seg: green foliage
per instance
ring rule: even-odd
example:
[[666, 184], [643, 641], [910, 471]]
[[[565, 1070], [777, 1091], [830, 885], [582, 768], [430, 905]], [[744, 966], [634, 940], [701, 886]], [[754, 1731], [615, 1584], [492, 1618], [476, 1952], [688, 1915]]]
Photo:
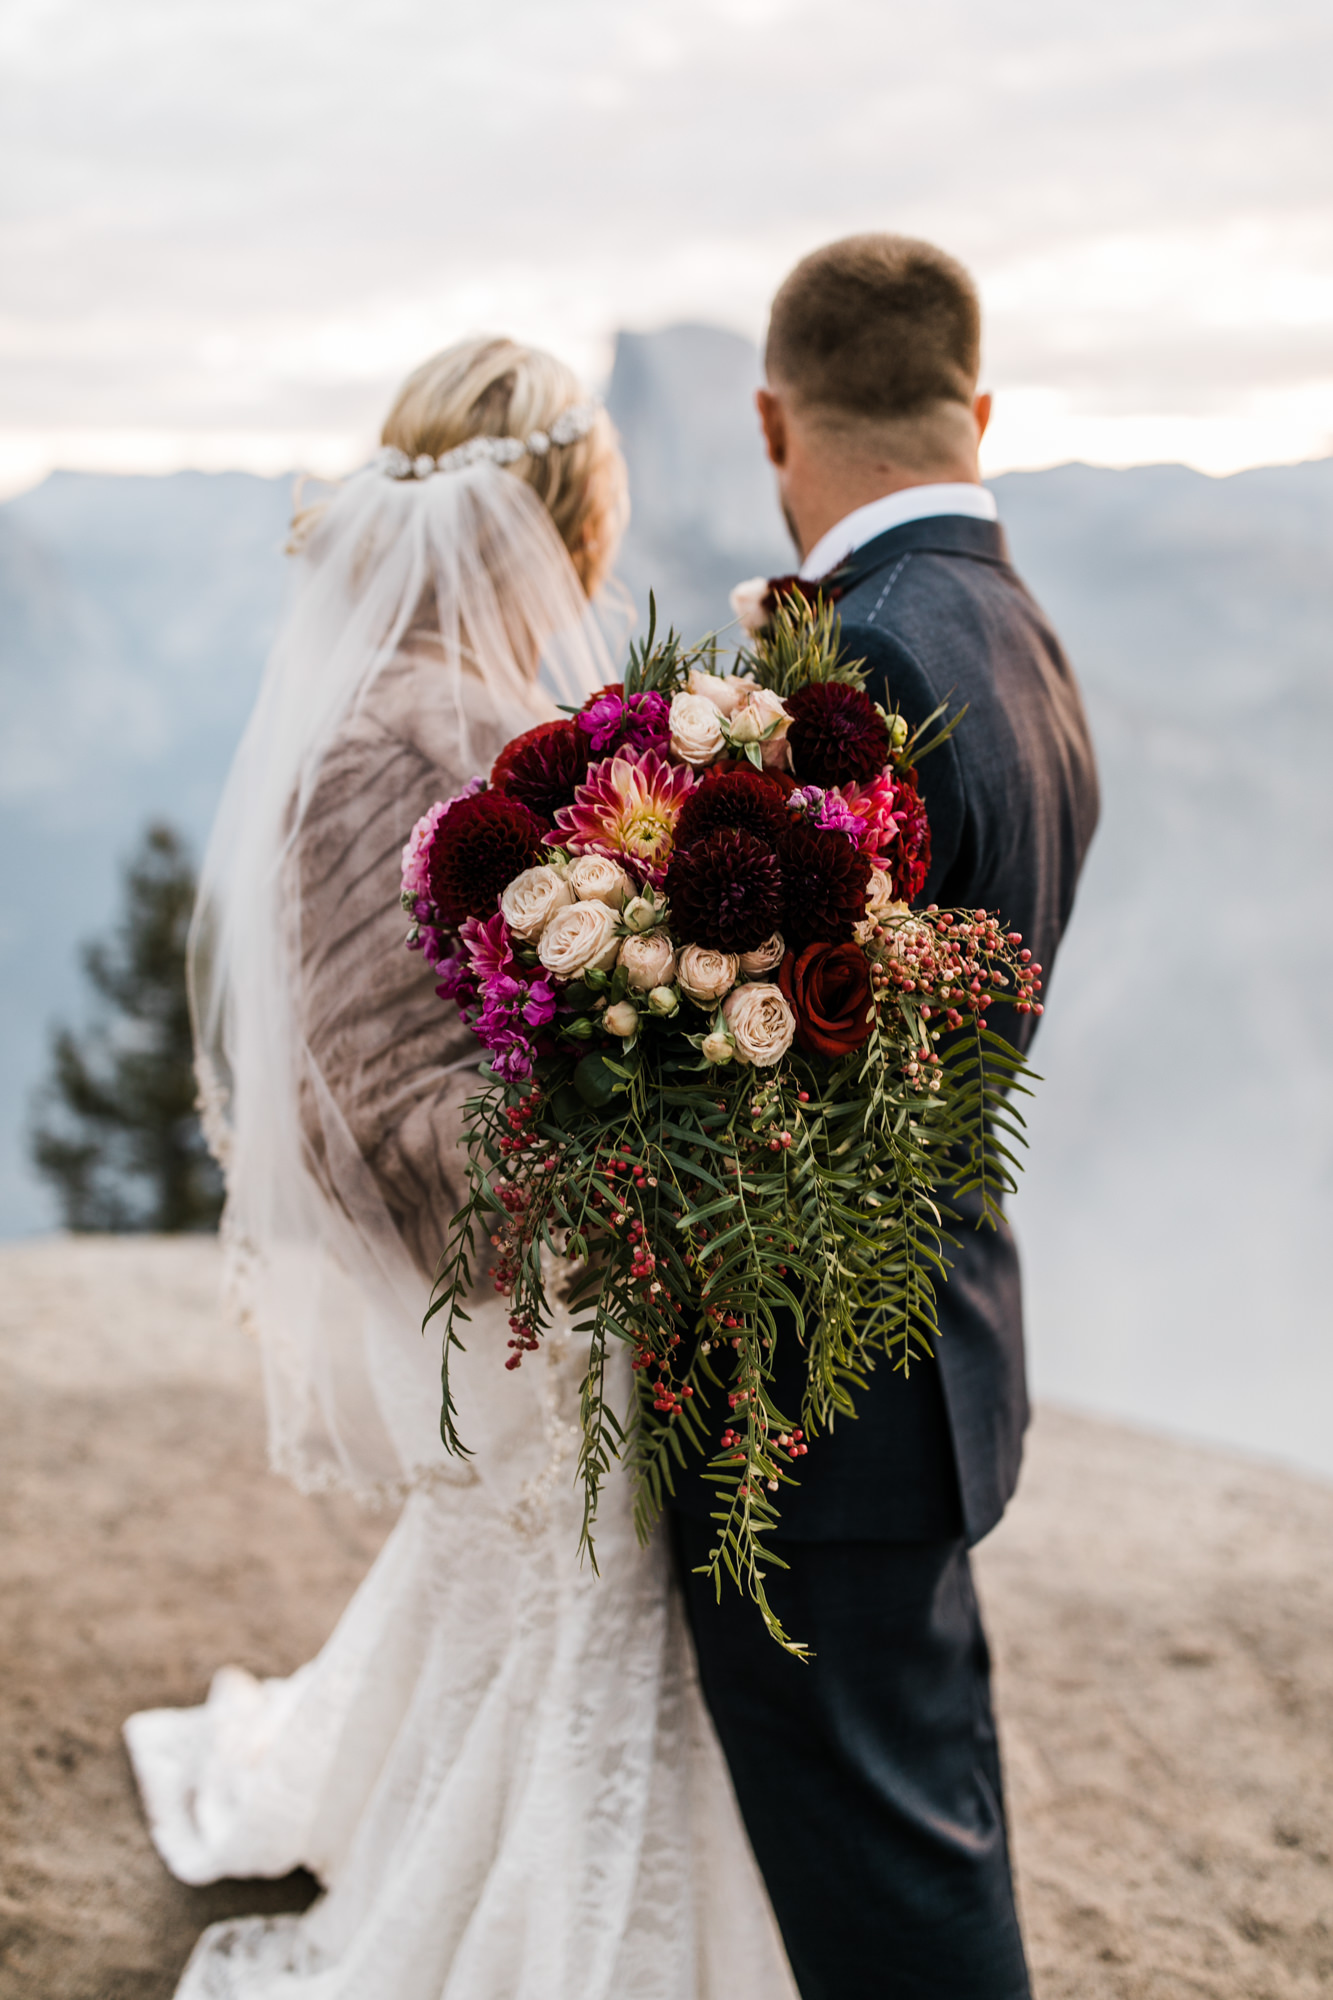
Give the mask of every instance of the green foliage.
[[622, 684], [626, 697], [649, 692], [659, 693], [668, 699], [685, 688], [690, 668], [697, 665], [710, 672], [716, 672], [718, 647], [715, 635], [689, 645], [671, 627], [663, 639], [657, 636], [657, 608], [655, 594], [649, 593], [649, 627], [644, 638], [631, 643]]
[[167, 825], [153, 824], [124, 874], [124, 912], [112, 938], [84, 946], [83, 967], [102, 1005], [95, 1025], [82, 1039], [63, 1026], [52, 1033], [52, 1075], [40, 1094], [31, 1142], [33, 1162], [56, 1189], [65, 1225], [74, 1231], [189, 1231], [215, 1228], [222, 1200], [220, 1177], [204, 1145], [196, 1112], [191, 1031], [185, 981], [185, 945], [195, 892], [193, 872], [181, 838]]
[[811, 682], [842, 682], [863, 690], [866, 678], [865, 662], [842, 657], [840, 620], [832, 604], [820, 598], [813, 606], [795, 595], [780, 599], [759, 640], [739, 655], [738, 670], [749, 674], [782, 699]]

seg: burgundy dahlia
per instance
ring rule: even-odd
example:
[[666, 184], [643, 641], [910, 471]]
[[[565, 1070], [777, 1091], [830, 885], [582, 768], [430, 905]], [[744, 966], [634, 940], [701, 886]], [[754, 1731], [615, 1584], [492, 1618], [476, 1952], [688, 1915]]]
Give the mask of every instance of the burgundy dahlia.
[[552, 826], [558, 809], [571, 803], [576, 789], [586, 775], [589, 763], [589, 738], [571, 719], [542, 723], [513, 740], [501, 753], [492, 770], [492, 787], [529, 808], [547, 827]]
[[799, 782], [827, 788], [850, 780], [865, 785], [884, 769], [889, 757], [889, 728], [866, 693], [844, 682], [811, 682], [787, 698], [787, 707], [793, 719], [788, 732], [792, 766]]
[[541, 861], [546, 834], [542, 823], [523, 803], [492, 790], [456, 801], [439, 823], [431, 844], [429, 863], [429, 893], [443, 926], [457, 929], [469, 916], [485, 921], [495, 914], [502, 891], [517, 874]]
[[741, 829], [753, 835], [771, 849], [790, 822], [781, 787], [747, 765], [707, 773], [684, 804], [674, 835], [678, 851], [709, 833], [723, 827]]
[[931, 860], [931, 837], [928, 817], [918, 789], [916, 771], [914, 767], [895, 775], [895, 790], [893, 816], [899, 827], [899, 838], [890, 844], [879, 864], [891, 872], [895, 899], [911, 904], [919, 896], [929, 873]]
[[784, 909], [780, 928], [789, 948], [798, 954], [815, 942], [842, 943], [851, 940], [856, 925], [865, 915], [865, 900], [872, 862], [841, 833], [822, 830], [797, 819], [784, 833], [778, 847], [784, 889]]
[[736, 826], [721, 826], [699, 837], [686, 850], [677, 846], [667, 871], [664, 887], [672, 914], [672, 927], [680, 939], [711, 949], [736, 954], [755, 949], [778, 929], [783, 907], [782, 873], [770, 843]]

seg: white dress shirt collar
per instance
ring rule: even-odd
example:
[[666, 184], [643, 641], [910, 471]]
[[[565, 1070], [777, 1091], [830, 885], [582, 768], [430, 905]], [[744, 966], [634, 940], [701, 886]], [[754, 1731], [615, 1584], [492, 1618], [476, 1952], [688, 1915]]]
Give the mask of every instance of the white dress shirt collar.
[[814, 581], [824, 577], [858, 549], [885, 532], [912, 520], [949, 515], [996, 521], [999, 512], [992, 492], [975, 483], [952, 482], [921, 485], [897, 491], [857, 508], [828, 530], [808, 553], [798, 573], [803, 580]]

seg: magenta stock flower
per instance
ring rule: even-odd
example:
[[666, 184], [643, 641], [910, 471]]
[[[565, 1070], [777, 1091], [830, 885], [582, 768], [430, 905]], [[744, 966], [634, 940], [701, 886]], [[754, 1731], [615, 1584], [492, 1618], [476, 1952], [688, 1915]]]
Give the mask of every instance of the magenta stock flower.
[[476, 1001], [477, 987], [467, 950], [455, 933], [446, 935], [431, 927], [422, 925], [414, 947], [410, 940], [408, 948], [422, 948], [427, 962], [437, 973], [439, 981], [436, 990], [439, 997], [454, 1001], [462, 1013]]
[[599, 853], [625, 864], [640, 880], [661, 885], [670, 856], [677, 819], [695, 781], [689, 767], [672, 765], [652, 750], [635, 754], [624, 751], [590, 768], [586, 782], [577, 789], [573, 806], [562, 808], [555, 818], [559, 837], [574, 853]]
[[555, 987], [545, 976], [527, 976], [518, 968], [504, 919], [499, 913], [484, 923], [469, 918], [462, 927], [462, 942], [467, 955], [467, 982], [471, 986], [466, 1004], [479, 1010], [464, 1017], [491, 1054], [493, 1071], [511, 1081], [520, 1081], [531, 1074], [534, 1054], [533, 1031], [546, 1026], [555, 1018], [557, 998]]
[[814, 826], [822, 830], [843, 833], [858, 844], [861, 824], [838, 789], [824, 790], [816, 786], [808, 786], [792, 791], [787, 804], [801, 814]]
[[587, 703], [577, 718], [578, 727], [589, 739], [590, 749], [595, 756], [604, 757], [619, 749], [634, 751], [654, 750], [665, 753], [669, 742], [669, 704], [661, 694], [650, 691], [626, 697], [620, 687], [609, 687]]

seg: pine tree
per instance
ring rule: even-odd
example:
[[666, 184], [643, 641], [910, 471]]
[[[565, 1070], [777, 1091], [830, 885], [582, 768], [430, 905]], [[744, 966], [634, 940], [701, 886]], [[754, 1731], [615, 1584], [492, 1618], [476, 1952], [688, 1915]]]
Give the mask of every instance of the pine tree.
[[52, 1032], [52, 1076], [41, 1094], [31, 1142], [33, 1162], [56, 1189], [66, 1226], [75, 1231], [183, 1231], [215, 1228], [222, 1197], [220, 1176], [204, 1144], [195, 1106], [192, 1042], [185, 979], [185, 944], [196, 887], [186, 845], [170, 825], [151, 824], [125, 872], [123, 916], [110, 939], [83, 947], [84, 970], [103, 1005], [83, 1041], [63, 1026]]

